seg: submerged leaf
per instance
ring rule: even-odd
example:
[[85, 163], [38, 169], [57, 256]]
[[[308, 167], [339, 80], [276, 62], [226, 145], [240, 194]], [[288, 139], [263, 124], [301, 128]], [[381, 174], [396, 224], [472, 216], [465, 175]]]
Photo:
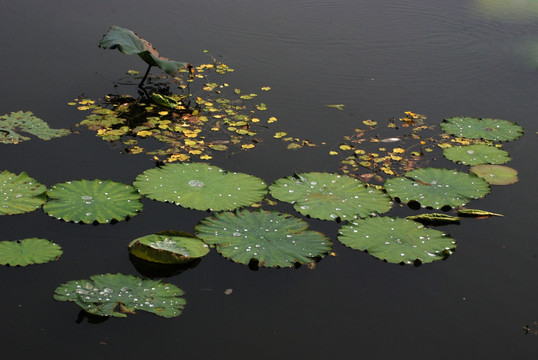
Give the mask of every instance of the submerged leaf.
[[355, 220], [349, 224], [343, 226], [339, 232], [338, 239], [345, 245], [354, 249], [365, 251], [377, 258], [392, 263], [418, 264], [431, 262], [444, 259], [455, 251], [456, 243], [450, 236], [437, 230], [429, 229], [414, 221], [398, 218], [378, 217]]
[[461, 163], [465, 165], [494, 164], [503, 164], [511, 160], [510, 159], [509, 153], [496, 147], [483, 144], [472, 144], [474, 145], [460, 146], [456, 146], [443, 149], [443, 155], [448, 159], [452, 161]]
[[17, 132], [23, 132], [31, 134], [43, 140], [49, 140], [53, 138], [69, 135], [71, 132], [66, 129], [51, 129], [46, 122], [37, 117], [31, 112], [19, 111], [0, 116], [0, 142], [7, 144], [16, 144], [22, 141], [30, 140], [29, 138], [21, 135]]
[[71, 281], [56, 288], [54, 298], [59, 301], [73, 301], [88, 313], [100, 316], [125, 317], [129, 314], [134, 314], [136, 310], [145, 311], [168, 318], [179, 316], [186, 302], [182, 297], [183, 291], [175, 285], [152, 280], [139, 278], [131, 275], [115, 274], [92, 275], [89, 280], [81, 280]]
[[453, 208], [464, 205], [472, 199], [482, 198], [490, 192], [490, 186], [482, 179], [474, 175], [447, 169], [427, 168], [422, 169], [417, 169], [406, 173], [404, 177], [400, 177], [389, 179], [385, 182], [384, 186], [388, 193], [394, 198], [398, 198], [403, 202], [417, 201], [424, 207], [431, 207], [435, 209], [441, 209], [442, 207], [449, 206]]
[[252, 261], [257, 261], [259, 266], [270, 267], [292, 267], [295, 263], [304, 264], [313, 262], [315, 257], [324, 257], [331, 249], [331, 241], [321, 233], [308, 229], [308, 223], [291, 215], [272, 211], [256, 211], [252, 212], [244, 210], [236, 213], [228, 212], [220, 213], [201, 221], [195, 228], [196, 235], [208, 243], [216, 246], [217, 251], [225, 257], [242, 264], [248, 264]]
[[71, 181], [52, 186], [47, 193], [50, 199], [43, 208], [48, 215], [67, 221], [90, 223], [96, 222], [101, 223], [108, 223], [113, 220], [120, 221], [138, 214], [142, 207], [140, 200], [140, 196], [132, 186], [109, 180], [83, 180], [77, 181]]
[[279, 179], [269, 187], [271, 195], [278, 200], [293, 203], [296, 210], [302, 214], [325, 220], [347, 220], [369, 216], [373, 213], [383, 213], [389, 211], [392, 206], [390, 198], [380, 191], [367, 186], [361, 181], [348, 176], [335, 174], [313, 172], [299, 174], [289, 177]]
[[182, 264], [205, 256], [209, 251], [208, 245], [195, 237], [191, 236], [171, 234], [152, 234], [133, 240], [129, 245], [129, 251], [137, 257], [152, 262], [168, 264]]
[[208, 209], [215, 211], [232, 210], [239, 207], [251, 205], [261, 200], [267, 192], [267, 186], [261, 179], [247, 174], [226, 171], [218, 167], [202, 163], [172, 163], [159, 168], [148, 169], [136, 177], [134, 185], [142, 195], [154, 200], [174, 203], [185, 207], [204, 211]]
[[497, 165], [476, 165], [470, 168], [470, 172], [471, 172], [482, 178], [492, 185], [508, 185], [516, 183], [518, 180], [517, 174], [517, 170], [516, 170], [507, 166]]
[[498, 141], [509, 141], [514, 140], [522, 136], [524, 131], [522, 127], [516, 124], [506, 120], [486, 118], [454, 117], [445, 119], [440, 125], [442, 130], [452, 135], [472, 139], [480, 139]]
[[14, 174], [8, 171], [4, 171], [0, 173], [0, 215], [11, 215], [24, 213], [33, 211], [39, 208], [45, 203], [46, 199], [45, 193], [47, 188], [34, 179], [29, 177], [25, 172], [18, 174]]
[[32, 238], [14, 241], [0, 241], [0, 264], [14, 266], [24, 266], [32, 264], [40, 264], [49, 262], [58, 259], [62, 253], [62, 250], [60, 246], [46, 239]]

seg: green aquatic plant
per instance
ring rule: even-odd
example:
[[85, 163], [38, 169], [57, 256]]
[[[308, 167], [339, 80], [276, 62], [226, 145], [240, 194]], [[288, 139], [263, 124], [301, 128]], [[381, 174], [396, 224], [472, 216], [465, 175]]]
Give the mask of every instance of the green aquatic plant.
[[0, 265], [19, 266], [24, 266], [32, 264], [41, 264], [56, 260], [60, 257], [63, 251], [60, 246], [46, 239], [34, 238], [30, 238], [26, 239], [13, 241], [0, 241]]
[[34, 179], [29, 177], [24, 171], [18, 175], [5, 170], [0, 173], [0, 215], [9, 215], [20, 214], [33, 211], [41, 207], [46, 202], [46, 187]]
[[347, 220], [369, 216], [373, 213], [386, 213], [392, 206], [390, 198], [382, 192], [354, 178], [344, 175], [312, 172], [298, 174], [288, 177], [279, 179], [272, 184], [269, 189], [272, 196], [278, 200], [293, 203], [296, 210], [302, 214], [325, 220]]
[[70, 181], [54, 185], [48, 190], [47, 194], [50, 199], [43, 207], [44, 211], [49, 215], [61, 220], [86, 223], [109, 223], [112, 221], [120, 221], [138, 214], [142, 209], [141, 197], [132, 186], [110, 180], [88, 180], [85, 179], [77, 181]]
[[411, 220], [422, 223], [422, 224], [439, 225], [459, 223], [461, 219], [458, 217], [451, 216], [446, 214], [438, 213], [426, 213], [428, 214], [423, 214], [411, 216], [407, 216], [406, 219]]
[[518, 181], [517, 170], [507, 166], [499, 165], [476, 165], [470, 168], [470, 172], [473, 173], [482, 178], [490, 184], [493, 185], [508, 185], [516, 183]]
[[147, 170], [137, 176], [133, 184], [142, 195], [154, 200], [173, 203], [185, 207], [204, 211], [209, 209], [213, 211], [230, 210], [251, 205], [261, 200], [267, 192], [267, 186], [261, 179], [247, 174], [226, 171], [218, 167], [202, 163], [174, 163]]
[[130, 275], [117, 274], [92, 275], [89, 279], [70, 281], [61, 285], [55, 289], [54, 299], [61, 301], [71, 301], [75, 303], [88, 313], [100, 316], [119, 317], [125, 317], [129, 314], [134, 314], [137, 310], [149, 312], [159, 316], [170, 318], [179, 316], [186, 303], [182, 297], [183, 291], [175, 285], [148, 279], [144, 279]]
[[388, 217], [372, 217], [374, 218], [359, 219], [343, 226], [339, 231], [338, 240], [347, 246], [357, 250], [366, 251], [371, 255], [379, 259], [392, 263], [414, 264], [418, 265], [444, 259], [455, 251], [456, 243], [450, 236], [437, 230], [425, 228], [423, 225], [411, 220]]
[[504, 215], [497, 213], [487, 211], [478, 209], [469, 209], [461, 208], [463, 209], [458, 209], [457, 212], [459, 216], [472, 217], [490, 217], [495, 216], [500, 217], [504, 216]]
[[483, 144], [472, 144], [474, 145], [458, 146], [443, 149], [443, 155], [449, 160], [466, 165], [493, 164], [503, 164], [511, 160], [508, 152], [505, 151], [496, 147]]
[[487, 118], [455, 117], [444, 119], [440, 126], [443, 131], [452, 135], [472, 139], [480, 139], [496, 141], [508, 141], [515, 140], [522, 136], [524, 132], [523, 128], [516, 124], [506, 120]]
[[417, 169], [406, 173], [404, 177], [400, 177], [389, 179], [385, 182], [384, 187], [390, 196], [397, 198], [406, 203], [413, 201], [420, 203], [422, 207], [431, 207], [435, 209], [440, 209], [446, 206], [453, 208], [464, 205], [472, 199], [478, 199], [483, 197], [489, 193], [491, 189], [487, 182], [473, 174], [469, 174], [453, 170], [437, 168], [426, 168], [422, 169]]
[[49, 140], [53, 138], [69, 135], [71, 131], [67, 129], [53, 129], [48, 126], [48, 124], [41, 119], [37, 117], [31, 112], [18, 111], [0, 116], [0, 143], [9, 144], [16, 144], [23, 141], [29, 140], [30, 138], [20, 135], [19, 132], [27, 133], [35, 136], [43, 140]]
[[148, 64], [148, 68], [140, 84], [144, 82], [152, 66], [156, 66], [160, 68], [170, 75], [176, 74], [179, 70], [191, 66], [186, 62], [182, 62], [170, 60], [159, 55], [157, 51], [150, 43], [136, 35], [133, 31], [117, 26], [112, 26], [103, 37], [99, 44], [99, 47], [105, 49], [117, 49], [123, 53], [129, 55], [137, 54], [141, 58]]
[[244, 211], [218, 213], [201, 221], [195, 228], [195, 234], [207, 243], [215, 246], [217, 251], [223, 256], [235, 262], [243, 264], [250, 264], [253, 260], [258, 266], [269, 267], [291, 267], [297, 264], [306, 264], [314, 262], [315, 258], [324, 257], [331, 249], [331, 241], [324, 235], [316, 231], [308, 230], [308, 223], [291, 215], [274, 211], [266, 211], [260, 210], [254, 211], [242, 210]]
[[167, 233], [152, 234], [133, 240], [129, 245], [129, 249], [130, 253], [137, 257], [147, 261], [166, 264], [184, 264], [199, 259], [209, 252], [209, 246], [199, 239], [189, 234], [173, 232], [165, 232]]

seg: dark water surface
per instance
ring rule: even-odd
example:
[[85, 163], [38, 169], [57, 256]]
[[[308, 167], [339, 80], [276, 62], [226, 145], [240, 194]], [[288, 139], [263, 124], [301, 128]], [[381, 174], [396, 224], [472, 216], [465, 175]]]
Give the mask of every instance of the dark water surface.
[[[315, 268], [253, 270], [226, 260], [213, 251], [195, 268], [164, 280], [185, 289], [188, 304], [180, 318], [166, 319], [141, 312], [125, 319], [111, 319], [97, 323], [80, 318], [77, 305], [53, 301], [52, 293], [59, 284], [101, 273], [138, 274], [128, 257], [127, 244], [136, 237], [167, 229], [190, 231], [207, 214], [145, 199], [143, 212], [129, 221], [110, 225], [90, 226], [60, 222], [39, 211], [22, 215], [0, 217], [1, 241], [40, 237], [56, 241], [65, 251], [56, 263], [19, 268], [0, 267], [1, 299], [0, 349], [2, 358], [28, 359], [57, 357], [79, 359], [101, 358], [270, 359], [339, 359], [355, 357], [419, 359], [479, 359], [534, 358], [538, 353], [538, 336], [524, 333], [523, 327], [538, 320], [538, 246], [536, 234], [536, 131], [538, 71], [524, 44], [538, 37], [538, 20], [529, 9], [521, 19], [488, 13], [473, 0], [233, 1], [0, 1], [1, 89], [0, 114], [21, 110], [32, 111], [54, 127], [71, 127], [84, 118], [82, 113], [65, 104], [81, 94], [95, 99], [114, 91], [112, 83], [129, 69], [145, 70], [140, 59], [98, 49], [96, 44], [111, 24], [130, 28], [153, 43], [164, 56], [197, 64], [209, 61], [202, 51], [208, 49], [236, 70], [225, 81], [246, 91], [258, 92], [261, 85], [273, 87], [264, 97], [271, 114], [280, 118], [260, 146], [232, 157], [216, 156], [212, 163], [227, 169], [245, 172], [261, 177], [268, 183], [297, 171], [337, 171], [339, 160], [327, 154], [367, 118], [383, 122], [408, 110], [424, 114], [433, 125], [450, 116], [493, 117], [515, 121], [527, 129], [523, 139], [504, 145], [514, 158], [508, 165], [519, 171], [520, 183], [496, 188], [485, 199], [472, 202], [468, 206], [503, 213], [506, 217], [467, 221], [442, 228], [458, 241], [457, 251], [445, 261], [417, 267], [388, 264], [337, 243], [338, 223], [310, 220], [311, 227], [334, 239], [336, 256], [323, 259]], [[46, 142], [37, 139], [16, 145], [1, 145], [0, 169], [26, 173], [48, 186], [68, 180], [101, 178], [131, 183], [136, 175], [154, 165], [148, 156], [125, 156], [87, 130], [75, 135]], [[291, 152], [270, 137], [272, 131], [284, 131], [328, 146]], [[411, 210], [397, 207], [390, 215], [409, 215]], [[346, 104], [344, 111], [327, 108], [324, 104]], [[277, 210], [294, 211], [282, 203]]]

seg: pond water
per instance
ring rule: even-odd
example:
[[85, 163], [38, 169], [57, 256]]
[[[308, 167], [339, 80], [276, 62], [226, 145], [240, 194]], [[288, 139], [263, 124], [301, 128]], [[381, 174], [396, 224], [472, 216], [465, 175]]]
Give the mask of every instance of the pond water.
[[[42, 212], [0, 217], [3, 241], [39, 237], [56, 241], [65, 251], [59, 261], [44, 265], [0, 268], [2, 286], [0, 340], [2, 357], [24, 359], [39, 357], [110, 358], [182, 357], [192, 359], [248, 359], [301, 358], [318, 359], [368, 356], [376, 358], [497, 359], [537, 356], [538, 335], [524, 332], [526, 324], [538, 331], [538, 250], [536, 239], [536, 95], [538, 91], [538, 53], [538, 9], [534, 1], [488, 0], [397, 0], [153, 1], [102, 1], [80, 2], [58, 0], [45, 2], [1, 1], [0, 41], [3, 47], [0, 115], [19, 110], [31, 111], [54, 127], [73, 128], [85, 115], [66, 103], [83, 94], [94, 99], [115, 91], [113, 83], [129, 69], [146, 70], [139, 58], [97, 48], [98, 41], [112, 24], [131, 29], [154, 44], [164, 56], [196, 64], [207, 63], [206, 48], [236, 70], [226, 80], [232, 86], [256, 93], [262, 85], [273, 89], [263, 96], [271, 114], [279, 118], [256, 149], [231, 156], [217, 155], [210, 162], [225, 169], [250, 173], [269, 183], [295, 172], [338, 171], [340, 159], [328, 154], [366, 118], [383, 122], [408, 110], [426, 115], [432, 125], [452, 116], [493, 117], [517, 122], [527, 130], [523, 138], [503, 146], [514, 158], [508, 165], [518, 170], [520, 181], [512, 186], [495, 186], [489, 196], [468, 206], [503, 213], [505, 217], [468, 221], [440, 228], [458, 241], [457, 251], [446, 260], [417, 267], [388, 264], [336, 242], [339, 223], [309, 219], [310, 226], [333, 239], [335, 255], [324, 259], [314, 268], [250, 270], [211, 251], [198, 266], [164, 280], [183, 288], [188, 303], [181, 317], [166, 319], [142, 312], [124, 319], [97, 320], [83, 316], [75, 304], [53, 301], [52, 294], [59, 284], [101, 273], [138, 274], [128, 256], [127, 245], [134, 238], [164, 230], [190, 231], [207, 213], [144, 199], [144, 212], [124, 223], [94, 226], [60, 222]], [[46, 142], [36, 139], [16, 145], [1, 145], [1, 169], [27, 173], [47, 186], [75, 179], [110, 179], [131, 184], [138, 173], [155, 166], [149, 155], [126, 155], [81, 127], [80, 133]], [[328, 145], [290, 152], [271, 136], [277, 130]], [[406, 207], [396, 207], [389, 215], [407, 216], [414, 212]], [[276, 210], [294, 212], [290, 205], [278, 204]], [[342, 112], [324, 105], [346, 104]], [[136, 95], [135, 87], [120, 89]]]

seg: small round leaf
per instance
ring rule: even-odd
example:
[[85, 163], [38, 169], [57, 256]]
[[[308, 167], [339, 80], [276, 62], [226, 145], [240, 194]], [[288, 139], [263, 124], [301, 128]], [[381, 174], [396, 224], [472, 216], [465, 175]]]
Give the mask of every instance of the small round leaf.
[[483, 144], [473, 144], [475, 145], [461, 146], [456, 146], [443, 149], [443, 155], [449, 160], [466, 165], [493, 164], [503, 164], [511, 160], [508, 152], [505, 151], [496, 147]]
[[129, 245], [129, 252], [139, 258], [152, 262], [167, 264], [182, 264], [205, 256], [209, 251], [209, 247], [199, 239], [191, 236], [163, 235], [159, 234], [152, 234], [133, 240]]
[[60, 246], [46, 239], [32, 238], [14, 241], [0, 241], [0, 264], [14, 266], [24, 266], [32, 264], [40, 264], [49, 262], [58, 259], [62, 253], [62, 250]]
[[455, 117], [444, 119], [440, 126], [442, 130], [452, 135], [472, 139], [480, 139], [498, 141], [509, 141], [517, 139], [523, 135], [524, 130], [521, 126], [506, 120], [487, 118]]
[[19, 214], [34, 211], [43, 205], [46, 200], [45, 192], [47, 191], [46, 187], [30, 177], [24, 172], [17, 175], [7, 171], [0, 172], [0, 215], [8, 215]]
[[507, 166], [497, 165], [477, 165], [470, 168], [470, 172], [471, 172], [482, 178], [492, 185], [507, 185], [516, 183], [518, 181], [517, 170], [514, 169]]

